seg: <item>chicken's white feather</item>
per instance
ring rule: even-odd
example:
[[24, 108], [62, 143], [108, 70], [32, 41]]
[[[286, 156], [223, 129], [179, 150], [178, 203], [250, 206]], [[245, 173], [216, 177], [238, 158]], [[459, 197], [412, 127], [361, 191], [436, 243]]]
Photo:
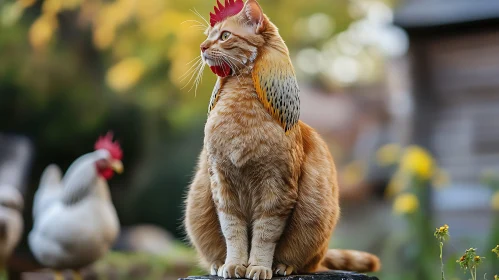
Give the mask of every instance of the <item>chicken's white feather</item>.
[[42, 174], [40, 182], [38, 189], [35, 194], [33, 204], [33, 215], [34, 219], [56, 201], [59, 199], [62, 189], [62, 185], [61, 181], [62, 173], [59, 167], [54, 164], [52, 164], [45, 168]]
[[60, 182], [60, 187], [50, 195], [40, 185], [40, 202], [51, 202], [47, 207], [39, 206], [41, 210], [36, 214], [33, 228], [28, 237], [29, 246], [37, 260], [46, 266], [54, 268], [80, 268], [93, 262], [107, 252], [119, 233], [119, 223], [116, 211], [111, 201], [107, 181], [99, 175], [96, 169], [96, 161], [110, 157], [109, 153], [103, 149], [79, 157], [70, 167]]

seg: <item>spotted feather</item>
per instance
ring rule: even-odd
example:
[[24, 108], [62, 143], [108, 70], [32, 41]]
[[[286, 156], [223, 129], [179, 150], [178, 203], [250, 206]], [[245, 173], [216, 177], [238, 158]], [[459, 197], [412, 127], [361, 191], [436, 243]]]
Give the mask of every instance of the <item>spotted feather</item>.
[[261, 101], [270, 114], [278, 121], [287, 133], [298, 123], [300, 112], [300, 105], [299, 92], [300, 92], [293, 67], [288, 56], [282, 53], [274, 51], [262, 54], [258, 59], [253, 70], [252, 75], [256, 91]]

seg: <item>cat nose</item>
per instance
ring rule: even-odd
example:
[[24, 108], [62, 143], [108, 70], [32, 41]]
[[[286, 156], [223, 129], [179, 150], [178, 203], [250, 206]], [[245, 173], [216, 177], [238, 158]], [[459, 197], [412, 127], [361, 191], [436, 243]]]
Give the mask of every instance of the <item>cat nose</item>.
[[209, 48], [203, 45], [200, 46], [202, 53], [203, 53]]

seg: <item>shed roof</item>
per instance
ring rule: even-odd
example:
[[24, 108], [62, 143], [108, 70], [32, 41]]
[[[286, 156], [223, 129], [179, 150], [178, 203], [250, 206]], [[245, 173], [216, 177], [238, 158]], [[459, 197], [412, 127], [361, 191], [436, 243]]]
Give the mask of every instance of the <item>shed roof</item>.
[[442, 1], [434, 0], [415, 0], [407, 1], [398, 8], [395, 12], [395, 24], [400, 26], [405, 29], [422, 29], [436, 27], [458, 25], [481, 22], [499, 22], [499, 1], [495, 0], [474, 0], [476, 1], [464, 0]]

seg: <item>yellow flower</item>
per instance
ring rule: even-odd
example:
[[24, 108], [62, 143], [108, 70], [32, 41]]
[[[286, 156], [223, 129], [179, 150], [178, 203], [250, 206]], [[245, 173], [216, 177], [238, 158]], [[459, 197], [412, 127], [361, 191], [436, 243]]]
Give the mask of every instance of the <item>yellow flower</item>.
[[377, 163], [381, 166], [388, 166], [394, 164], [398, 161], [400, 156], [401, 148], [398, 144], [387, 144], [378, 149], [376, 153], [376, 157]]
[[415, 212], [419, 207], [419, 201], [416, 195], [409, 193], [406, 193], [398, 195], [394, 202], [393, 207], [393, 211], [397, 214], [410, 214]]
[[435, 234], [434, 232], [435, 237], [440, 238], [444, 238], [448, 236], [449, 232], [449, 226], [446, 224], [444, 224], [444, 225], [436, 229]]
[[401, 161], [401, 170], [410, 174], [414, 174], [422, 179], [428, 179], [432, 178], [434, 165], [433, 159], [427, 150], [417, 146], [410, 146], [406, 148]]
[[43, 3], [42, 10], [44, 14], [51, 15], [55, 15], [61, 10], [63, 2], [63, 0], [45, 0]]
[[434, 235], [436, 238], [442, 242], [446, 240], [449, 236], [449, 227], [446, 223], [445, 225], [438, 228], [436, 228]]
[[365, 163], [361, 161], [353, 161], [344, 167], [343, 172], [343, 180], [346, 185], [354, 185], [359, 184], [363, 180], [365, 176], [366, 168]]
[[498, 275], [494, 275], [494, 280], [499, 280], [499, 276]]
[[394, 196], [399, 193], [406, 188], [405, 175], [400, 172], [396, 172], [390, 180], [385, 191], [385, 198], [390, 198]]
[[139, 81], [143, 74], [145, 70], [145, 66], [142, 60], [138, 58], [127, 58], [116, 64], [108, 70], [106, 78], [108, 85], [113, 89], [118, 92], [122, 92], [132, 87]]
[[43, 15], [37, 19], [32, 25], [29, 31], [29, 40], [34, 49], [43, 49], [48, 43], [52, 37], [54, 32], [57, 27], [57, 22], [54, 16], [48, 15]]
[[449, 185], [450, 183], [450, 178], [448, 174], [445, 170], [438, 168], [434, 173], [433, 177], [432, 178], [432, 185], [437, 188], [445, 187]]
[[115, 39], [115, 29], [114, 25], [99, 25], [94, 29], [93, 36], [93, 40], [94, 44], [97, 48], [102, 50], [106, 49], [112, 44]]
[[490, 251], [492, 251], [492, 252], [496, 254], [499, 259], [499, 245], [498, 245]]
[[135, 10], [136, 0], [119, 0], [113, 3], [113, 12], [116, 14], [118, 22], [120, 25], [124, 23], [128, 20], [129, 20]]
[[496, 191], [492, 198], [491, 202], [491, 206], [493, 210], [499, 211], [499, 191]]

